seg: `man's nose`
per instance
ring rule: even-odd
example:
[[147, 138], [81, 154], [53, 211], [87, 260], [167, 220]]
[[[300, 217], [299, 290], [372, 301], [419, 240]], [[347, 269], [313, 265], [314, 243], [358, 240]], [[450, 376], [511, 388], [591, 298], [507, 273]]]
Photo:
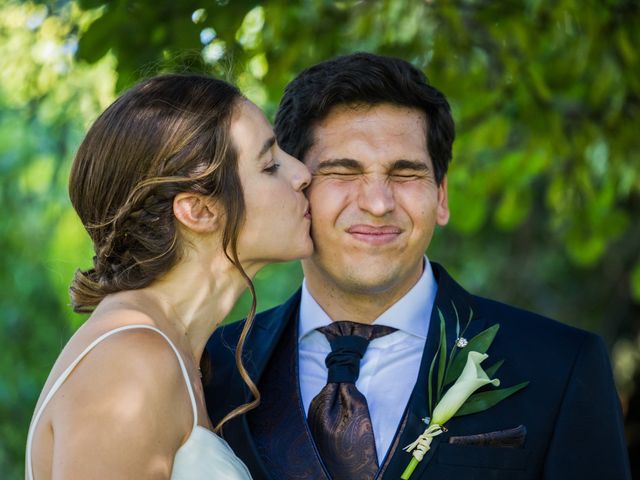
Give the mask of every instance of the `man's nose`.
[[363, 179], [360, 183], [360, 189], [358, 197], [358, 204], [359, 208], [375, 216], [383, 216], [392, 211], [395, 207], [395, 201], [392, 187], [386, 177], [376, 176], [377, 177]]

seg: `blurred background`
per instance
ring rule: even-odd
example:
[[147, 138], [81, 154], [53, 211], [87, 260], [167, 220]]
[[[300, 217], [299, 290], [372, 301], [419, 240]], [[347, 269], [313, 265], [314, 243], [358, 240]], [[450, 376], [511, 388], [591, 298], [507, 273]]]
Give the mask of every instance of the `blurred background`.
[[[444, 264], [467, 289], [602, 334], [608, 346], [626, 419], [627, 438], [638, 475], [640, 428], [640, 225], [640, 3], [635, 0], [536, 0], [484, 1], [392, 0], [370, 1], [290, 0], [78, 1], [24, 2], [0, 0], [0, 347], [0, 478], [23, 479], [24, 453], [28, 424], [38, 395], [57, 353], [85, 318], [70, 311], [67, 289], [75, 269], [89, 266], [93, 253], [88, 238], [71, 208], [66, 188], [70, 164], [84, 131], [119, 92], [144, 77], [161, 72], [208, 72], [233, 81], [272, 118], [284, 87], [301, 69], [333, 56], [361, 50], [399, 56], [417, 65], [451, 101], [458, 132], [449, 178], [451, 223], [437, 232], [427, 255]], [[302, 276], [297, 263], [268, 267], [256, 277], [260, 311], [283, 301], [297, 288]], [[249, 305], [244, 298], [228, 320], [242, 318]]]

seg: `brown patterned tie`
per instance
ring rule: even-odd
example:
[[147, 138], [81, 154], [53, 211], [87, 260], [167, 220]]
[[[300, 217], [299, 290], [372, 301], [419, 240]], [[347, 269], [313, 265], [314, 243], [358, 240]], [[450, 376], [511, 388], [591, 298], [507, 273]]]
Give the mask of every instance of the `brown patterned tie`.
[[309, 426], [321, 457], [329, 472], [334, 480], [373, 480], [379, 468], [374, 436], [367, 401], [363, 394], [356, 388], [355, 383], [359, 375], [360, 362], [371, 340], [391, 333], [397, 329], [379, 325], [368, 325], [345, 321], [339, 321], [318, 330], [327, 337], [332, 349], [325, 362], [329, 370], [327, 384], [311, 402], [308, 417]]

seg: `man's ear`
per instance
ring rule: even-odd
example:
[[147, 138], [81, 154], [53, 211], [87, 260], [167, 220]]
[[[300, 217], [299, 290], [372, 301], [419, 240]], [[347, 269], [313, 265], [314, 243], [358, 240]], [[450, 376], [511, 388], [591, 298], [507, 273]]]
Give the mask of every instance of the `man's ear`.
[[448, 223], [450, 214], [448, 203], [447, 180], [446, 174], [438, 187], [438, 200], [436, 214], [436, 223], [441, 226], [444, 226]]
[[219, 215], [218, 209], [215, 201], [209, 197], [200, 194], [189, 192], [181, 192], [174, 197], [173, 206], [173, 213], [178, 221], [190, 230], [199, 233], [211, 233], [218, 229]]

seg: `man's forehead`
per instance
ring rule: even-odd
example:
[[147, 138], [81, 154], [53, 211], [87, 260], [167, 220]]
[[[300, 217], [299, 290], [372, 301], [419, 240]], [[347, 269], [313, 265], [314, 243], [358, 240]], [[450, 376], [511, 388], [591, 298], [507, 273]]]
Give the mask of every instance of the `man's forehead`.
[[386, 161], [405, 160], [428, 161], [426, 130], [426, 116], [422, 111], [415, 108], [384, 103], [375, 105], [351, 104], [334, 106], [327, 115], [312, 128], [312, 142], [304, 157], [305, 163], [347, 158], [358, 160], [363, 156], [367, 159], [382, 158]]
[[312, 129], [321, 128], [331, 122], [340, 120], [346, 123], [363, 121], [379, 114], [392, 112], [400, 118], [403, 117], [411, 121], [417, 119], [421, 120], [423, 126], [427, 126], [427, 117], [425, 112], [421, 109], [416, 107], [386, 102], [374, 103], [352, 102], [337, 104], [332, 107], [319, 119], [314, 124]]

